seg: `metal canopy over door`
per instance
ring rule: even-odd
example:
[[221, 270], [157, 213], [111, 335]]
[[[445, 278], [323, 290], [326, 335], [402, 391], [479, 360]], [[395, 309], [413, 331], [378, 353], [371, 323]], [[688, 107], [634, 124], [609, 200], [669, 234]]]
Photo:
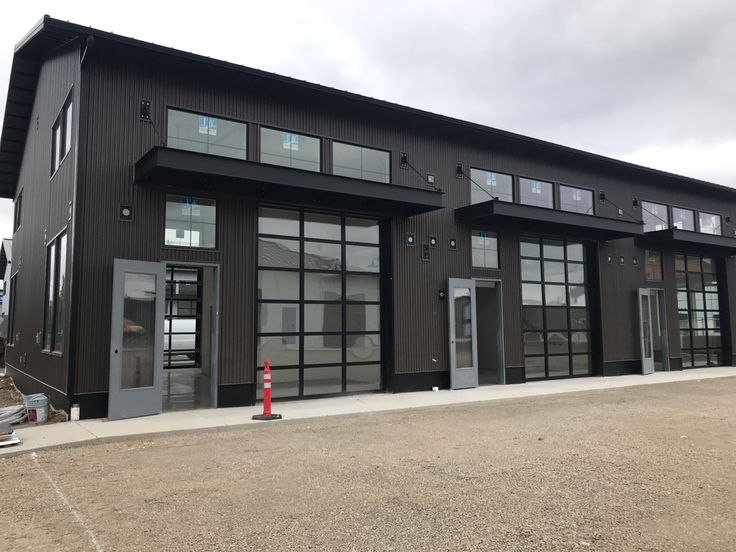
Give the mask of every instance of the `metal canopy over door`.
[[464, 389], [478, 386], [478, 367], [475, 286], [474, 280], [468, 279], [461, 279], [449, 278], [448, 284], [449, 328], [450, 358], [450, 377], [452, 389]]
[[113, 281], [108, 418], [112, 420], [160, 413], [162, 405], [162, 392], [165, 285], [165, 263], [160, 263], [115, 259]]
[[642, 360], [642, 374], [650, 374], [654, 372], [653, 334], [652, 333], [652, 316], [650, 294], [650, 290], [646, 289], [638, 289], [638, 299], [640, 319], [640, 337]]

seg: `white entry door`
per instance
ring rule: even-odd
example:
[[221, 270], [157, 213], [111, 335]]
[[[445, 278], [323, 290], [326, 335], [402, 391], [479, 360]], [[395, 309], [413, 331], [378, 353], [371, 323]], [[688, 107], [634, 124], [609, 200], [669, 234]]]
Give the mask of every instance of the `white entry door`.
[[460, 279], [450, 278], [448, 285], [449, 329], [450, 361], [450, 371], [451, 389], [457, 389], [478, 387], [478, 368], [475, 284], [472, 279]]

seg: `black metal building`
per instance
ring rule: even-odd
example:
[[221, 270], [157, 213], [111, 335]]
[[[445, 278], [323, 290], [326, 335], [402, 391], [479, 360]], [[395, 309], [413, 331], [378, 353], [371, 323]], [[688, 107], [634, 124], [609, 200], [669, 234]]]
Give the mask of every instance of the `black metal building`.
[[59, 408], [79, 402], [83, 417], [143, 415], [167, 409], [246, 405], [258, 400], [263, 363], [271, 361], [276, 398], [516, 383], [539, 379], [637, 373], [733, 363], [734, 298], [736, 190], [647, 168], [482, 126], [146, 43], [46, 17], [16, 47], [0, 144], [0, 196], [16, 200], [7, 368], [23, 391], [46, 392]]

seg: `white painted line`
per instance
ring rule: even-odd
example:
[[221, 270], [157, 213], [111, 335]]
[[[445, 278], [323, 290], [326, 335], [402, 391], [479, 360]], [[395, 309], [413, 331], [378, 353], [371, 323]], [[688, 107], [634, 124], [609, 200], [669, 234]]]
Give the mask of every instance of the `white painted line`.
[[71, 505], [66, 497], [45, 469], [40, 464], [38, 460], [38, 456], [36, 452], [31, 452], [30, 457], [37, 468], [41, 471], [55, 491], [60, 501], [72, 514], [77, 522], [84, 530], [91, 542], [97, 552], [103, 552], [103, 549], [97, 540], [94, 534], [87, 524], [84, 521], [81, 516]]

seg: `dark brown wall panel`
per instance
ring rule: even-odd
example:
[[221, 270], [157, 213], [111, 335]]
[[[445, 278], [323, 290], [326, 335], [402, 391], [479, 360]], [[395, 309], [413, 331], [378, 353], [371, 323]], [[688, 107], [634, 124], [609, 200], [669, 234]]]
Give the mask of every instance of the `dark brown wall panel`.
[[[52, 387], [62, 394], [66, 394], [69, 341], [69, 319], [65, 324], [65, 340], [62, 355], [43, 353], [40, 339], [44, 322], [45, 301], [44, 294], [46, 274], [46, 243], [69, 226], [69, 203], [73, 198], [77, 149], [74, 144], [54, 176], [50, 179], [51, 157], [51, 129], [70, 91], [74, 94], [73, 144], [78, 131], [78, 111], [79, 47], [73, 43], [47, 57], [41, 67], [15, 197], [22, 191], [22, 224], [13, 238], [13, 270], [17, 272], [15, 328], [19, 337], [15, 345], [7, 348], [6, 361], [15, 368]], [[69, 286], [71, 271], [70, 236], [67, 241], [67, 280], [65, 301], [69, 301]]]

